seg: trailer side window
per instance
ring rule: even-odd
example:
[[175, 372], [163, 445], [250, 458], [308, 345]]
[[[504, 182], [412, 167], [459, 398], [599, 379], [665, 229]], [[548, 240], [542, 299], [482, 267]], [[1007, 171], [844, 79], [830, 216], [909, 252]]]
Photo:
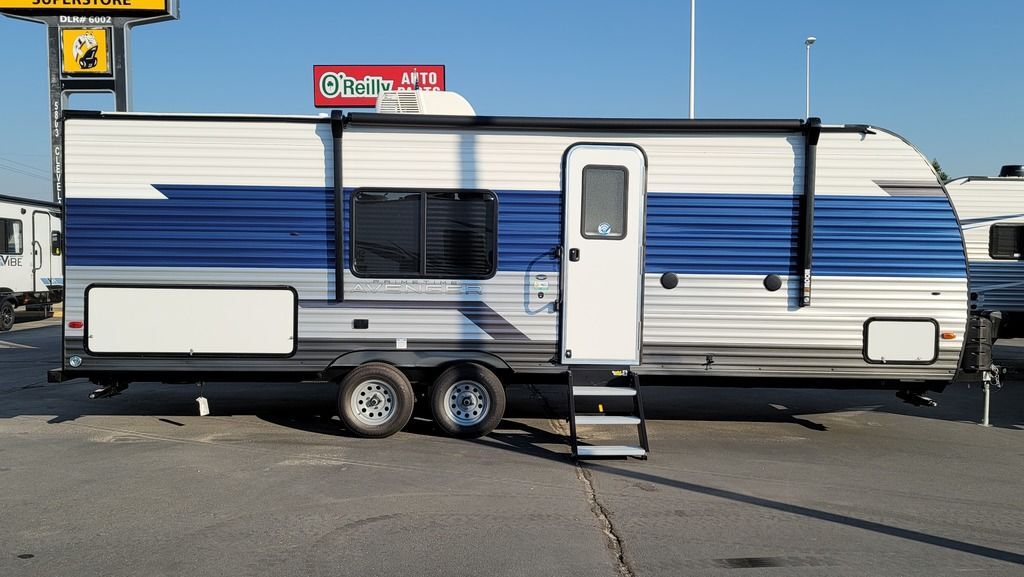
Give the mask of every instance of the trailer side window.
[[420, 272], [421, 252], [422, 195], [418, 193], [398, 192], [369, 192], [359, 191], [352, 198], [352, 223], [353, 230], [352, 257], [353, 269], [360, 274], [368, 276], [393, 277], [415, 275]]
[[0, 254], [22, 254], [23, 250], [23, 225], [20, 220], [6, 219], [0, 219], [0, 250]]
[[441, 191], [361, 190], [353, 194], [351, 256], [353, 273], [361, 277], [416, 278], [489, 278], [496, 271], [496, 197], [488, 191], [464, 190]]
[[1024, 248], [1024, 224], [995, 224], [990, 227], [989, 252], [992, 259], [1020, 259]]
[[590, 165], [583, 168], [582, 197], [583, 211], [582, 234], [585, 238], [600, 239], [623, 239], [626, 234], [626, 224], [628, 171], [624, 166], [608, 166]]

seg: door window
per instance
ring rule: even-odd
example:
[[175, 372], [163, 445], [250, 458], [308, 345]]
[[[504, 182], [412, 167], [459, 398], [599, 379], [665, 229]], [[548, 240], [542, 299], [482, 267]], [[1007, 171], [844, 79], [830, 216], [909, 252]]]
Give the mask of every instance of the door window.
[[583, 168], [582, 189], [583, 218], [582, 223], [582, 236], [591, 239], [623, 239], [626, 234], [626, 223], [628, 170], [623, 166], [611, 166], [589, 165]]
[[23, 250], [23, 226], [21, 220], [5, 219], [0, 219], [0, 254], [22, 254]]

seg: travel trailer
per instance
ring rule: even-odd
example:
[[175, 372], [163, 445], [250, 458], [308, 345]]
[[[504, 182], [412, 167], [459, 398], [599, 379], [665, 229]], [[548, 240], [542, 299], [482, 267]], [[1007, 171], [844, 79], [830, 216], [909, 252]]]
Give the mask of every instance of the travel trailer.
[[16, 309], [24, 307], [48, 311], [53, 303], [60, 302], [63, 294], [62, 261], [63, 244], [62, 240], [60, 206], [56, 204], [28, 199], [0, 196], [0, 331], [7, 331], [13, 327]]
[[[456, 436], [485, 435], [501, 420], [505, 385], [516, 382], [568, 383], [582, 371], [596, 369], [627, 386], [569, 387], [569, 398], [620, 395], [638, 398], [639, 385], [687, 385], [890, 388], [913, 400], [928, 390], [942, 390], [964, 366], [988, 368], [966, 351], [982, 334], [969, 317], [966, 258], [956, 215], [928, 160], [902, 138], [878, 126], [821, 124], [818, 120], [692, 120], [481, 117], [456, 93], [409, 92], [381, 97], [391, 113], [336, 113], [330, 117], [215, 116], [124, 113], [69, 113], [64, 123], [67, 257], [63, 365], [50, 373], [53, 380], [87, 377], [101, 385], [99, 396], [120, 391], [131, 381], [337, 380], [339, 413], [347, 428], [363, 436], [388, 436], [406, 425], [417, 392], [429, 403], [439, 427]], [[598, 411], [576, 417], [573, 403], [571, 422], [575, 424], [642, 424], [642, 415], [612, 415]]]
[[1002, 321], [999, 327], [999, 337], [1024, 337], [1024, 242], [1024, 165], [1007, 165], [1002, 167], [999, 177], [960, 177], [945, 184], [960, 221], [966, 245], [969, 265], [970, 289], [976, 296], [978, 309], [1002, 312]]

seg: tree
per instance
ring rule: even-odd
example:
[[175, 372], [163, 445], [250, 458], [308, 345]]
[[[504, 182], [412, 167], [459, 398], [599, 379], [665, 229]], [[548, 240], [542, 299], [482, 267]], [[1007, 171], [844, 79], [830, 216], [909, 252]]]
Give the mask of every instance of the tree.
[[932, 166], [939, 178], [943, 183], [947, 182], [950, 180], [949, 176], [942, 168], [940, 164], [937, 159], [932, 159]]

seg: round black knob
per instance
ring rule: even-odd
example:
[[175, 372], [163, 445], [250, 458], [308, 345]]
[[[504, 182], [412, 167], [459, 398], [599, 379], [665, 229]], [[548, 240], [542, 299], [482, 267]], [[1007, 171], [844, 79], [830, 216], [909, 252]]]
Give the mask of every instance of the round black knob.
[[780, 289], [782, 285], [782, 281], [779, 275], [775, 274], [768, 274], [764, 279], [763, 284], [766, 289], [771, 292], [774, 292]]
[[678, 278], [676, 274], [669, 272], [662, 274], [660, 281], [662, 286], [666, 289], [674, 289], [678, 284]]

